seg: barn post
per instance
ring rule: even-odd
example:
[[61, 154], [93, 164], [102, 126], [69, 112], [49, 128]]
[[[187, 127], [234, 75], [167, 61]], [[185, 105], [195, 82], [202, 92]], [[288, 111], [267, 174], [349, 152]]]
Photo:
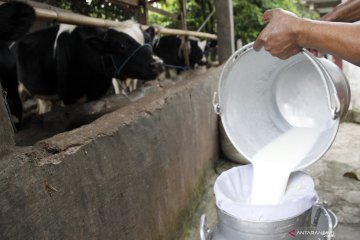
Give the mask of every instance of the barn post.
[[[182, 30], [187, 30], [186, 13], [186, 0], [179, 0], [180, 6], [180, 10], [181, 22]], [[187, 41], [188, 43], [188, 37], [184, 36], [183, 37], [183, 46], [182, 50], [185, 62], [185, 64], [188, 68], [190, 66], [189, 55], [189, 51]]]
[[1, 86], [0, 87], [0, 160], [14, 145], [15, 147], [14, 137], [14, 133], [10, 120], [5, 103], [3, 96], [4, 95]]
[[138, 21], [139, 23], [144, 25], [148, 25], [149, 21], [148, 12], [148, 2], [147, 0], [143, 0], [139, 2], [138, 13]]
[[222, 63], [228, 59], [232, 54], [235, 50], [234, 24], [233, 15], [233, 9], [232, 0], [215, 0], [216, 13], [217, 25], [218, 47], [219, 62]]

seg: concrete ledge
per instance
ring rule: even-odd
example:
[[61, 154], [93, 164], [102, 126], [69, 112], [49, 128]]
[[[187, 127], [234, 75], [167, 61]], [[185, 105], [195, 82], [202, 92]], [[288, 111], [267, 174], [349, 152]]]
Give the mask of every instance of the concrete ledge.
[[148, 96], [132, 104], [104, 116], [92, 123], [72, 131], [60, 134], [40, 142], [34, 147], [20, 148], [0, 161], [0, 209], [0, 239], [135, 239], [178, 239], [181, 235], [189, 208], [195, 203], [205, 175], [218, 157], [217, 118], [212, 109], [212, 95], [217, 86], [220, 68], [213, 68], [204, 73], [194, 72], [190, 79], [180, 82], [174, 86]]
[[9, 149], [13, 147], [15, 145], [14, 140], [14, 134], [12, 126], [6, 109], [5, 104], [3, 97], [3, 91], [0, 85], [0, 158], [9, 151]]

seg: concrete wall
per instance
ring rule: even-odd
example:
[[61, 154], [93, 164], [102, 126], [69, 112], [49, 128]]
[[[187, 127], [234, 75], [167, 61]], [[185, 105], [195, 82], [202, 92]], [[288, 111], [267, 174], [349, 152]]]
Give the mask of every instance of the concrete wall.
[[215, 68], [203, 73], [193, 73], [191, 78], [163, 91], [152, 94], [143, 99], [100, 118], [93, 123], [42, 141], [34, 146], [15, 149], [16, 151], [0, 160], [0, 239], [118, 239], [131, 240], [154, 239], [179, 239], [188, 218], [189, 213], [200, 195], [202, 181], [218, 156], [217, 119], [213, 112], [212, 95], [216, 88], [220, 69]]
[[3, 91], [0, 85], [0, 158], [4, 156], [9, 150], [11, 148], [14, 146], [14, 134], [13, 130], [8, 113], [6, 109], [3, 97]]

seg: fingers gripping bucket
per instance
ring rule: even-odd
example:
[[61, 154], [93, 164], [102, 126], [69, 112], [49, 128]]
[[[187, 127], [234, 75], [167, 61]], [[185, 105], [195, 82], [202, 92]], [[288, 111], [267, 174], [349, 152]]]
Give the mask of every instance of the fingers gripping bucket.
[[298, 127], [316, 128], [325, 129], [316, 144], [303, 161], [299, 163], [296, 170], [303, 169], [318, 160], [328, 150], [335, 138], [340, 121], [346, 115], [350, 101], [350, 89], [346, 78], [338, 67], [330, 61], [314, 57], [305, 50], [298, 54], [286, 60], [281, 60], [272, 56], [266, 50], [254, 51], [251, 43], [240, 49], [232, 55], [225, 65], [221, 74], [218, 92], [218, 104], [214, 95], [214, 110], [219, 114], [227, 136], [238, 152], [250, 161], [256, 152], [271, 141], [293, 128]]

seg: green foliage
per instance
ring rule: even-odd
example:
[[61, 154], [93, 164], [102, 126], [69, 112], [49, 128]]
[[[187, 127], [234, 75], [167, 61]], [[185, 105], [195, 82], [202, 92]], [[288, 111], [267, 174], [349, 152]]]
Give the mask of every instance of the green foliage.
[[[236, 39], [241, 38], [244, 44], [255, 40], [257, 36], [266, 24], [262, 19], [263, 12], [267, 9], [276, 8], [281, 8], [293, 12], [299, 16], [315, 19], [318, 18], [317, 12], [311, 11], [299, 0], [233, 0], [234, 21], [235, 35]], [[111, 4], [109, 0], [36, 0], [42, 2], [68, 10], [90, 16], [115, 20], [121, 20], [128, 19], [135, 16], [135, 10], [132, 8], [125, 8]], [[215, 6], [215, 1], [222, 1], [220, 0], [187, 0], [187, 24], [189, 30], [197, 30], [211, 13]], [[177, 20], [151, 12], [149, 14], [150, 24], [157, 24], [165, 27], [174, 28], [181, 28], [180, 15]], [[156, 6], [171, 13], [180, 14], [179, 7], [179, 0], [160, 0]], [[212, 33], [216, 33], [215, 14], [201, 31]]]
[[[293, 12], [299, 16], [315, 19], [319, 17], [316, 12], [310, 10], [299, 0], [233, 0], [234, 23], [236, 39], [241, 38], [244, 44], [255, 40], [261, 30], [264, 28], [265, 24], [262, 18], [263, 12], [268, 9], [277, 8], [281, 8]], [[211, 13], [214, 7], [214, 0], [187, 0], [187, 19], [188, 29], [193, 30], [197, 30], [205, 20], [207, 16]], [[150, 13], [150, 23], [157, 24], [167, 27], [174, 28], [180, 28], [180, 22], [155, 13]], [[159, 3], [160, 8], [173, 13], [179, 13], [179, 0], [164, 0]], [[214, 16], [209, 23], [207, 23], [202, 31], [212, 33], [216, 33]]]
[[134, 9], [126, 9], [112, 3], [107, 0], [93, 0], [89, 1], [85, 0], [36, 0], [36, 1], [44, 3], [67, 10], [77, 13], [93, 17], [106, 19], [117, 20], [123, 20], [131, 18], [134, 14]]
[[[180, 28], [181, 26], [180, 19], [180, 15], [178, 21], [175, 20], [166, 16], [158, 14], [153, 12], [149, 12], [149, 20], [150, 24], [155, 24], [170, 28]], [[165, 11], [172, 13], [178, 14], [180, 9], [178, 0], [165, 0], [167, 1], [162, 1], [158, 3], [157, 7], [160, 8]]]
[[235, 32], [236, 38], [241, 38], [244, 44], [254, 41], [261, 30], [265, 27], [265, 23], [262, 19], [263, 12], [268, 9], [277, 8], [282, 8], [292, 12], [299, 16], [304, 17], [315, 19], [318, 18], [317, 13], [308, 9], [305, 5], [301, 3], [301, 0], [279, 0], [275, 1], [271, 0], [233, 0], [234, 10], [234, 20]]
[[253, 41], [257, 36], [260, 30], [264, 27], [264, 23], [262, 19], [263, 10], [259, 6], [255, 4], [250, 1], [236, 0], [238, 1], [234, 1], [234, 21], [235, 35], [237, 39], [241, 38], [244, 44]]
[[[196, 31], [202, 24], [211, 13], [214, 8], [214, 0], [187, 0], [187, 23], [188, 29]], [[157, 24], [165, 27], [172, 28], [181, 28], [180, 15], [178, 20], [175, 20], [162, 15], [156, 14], [158, 13], [149, 12], [150, 24]], [[158, 7], [166, 11], [171, 13], [180, 14], [180, 6], [179, 0], [166, 0], [159, 2]], [[208, 23], [207, 23], [202, 31], [213, 33], [215, 32], [215, 21], [212, 17]]]

